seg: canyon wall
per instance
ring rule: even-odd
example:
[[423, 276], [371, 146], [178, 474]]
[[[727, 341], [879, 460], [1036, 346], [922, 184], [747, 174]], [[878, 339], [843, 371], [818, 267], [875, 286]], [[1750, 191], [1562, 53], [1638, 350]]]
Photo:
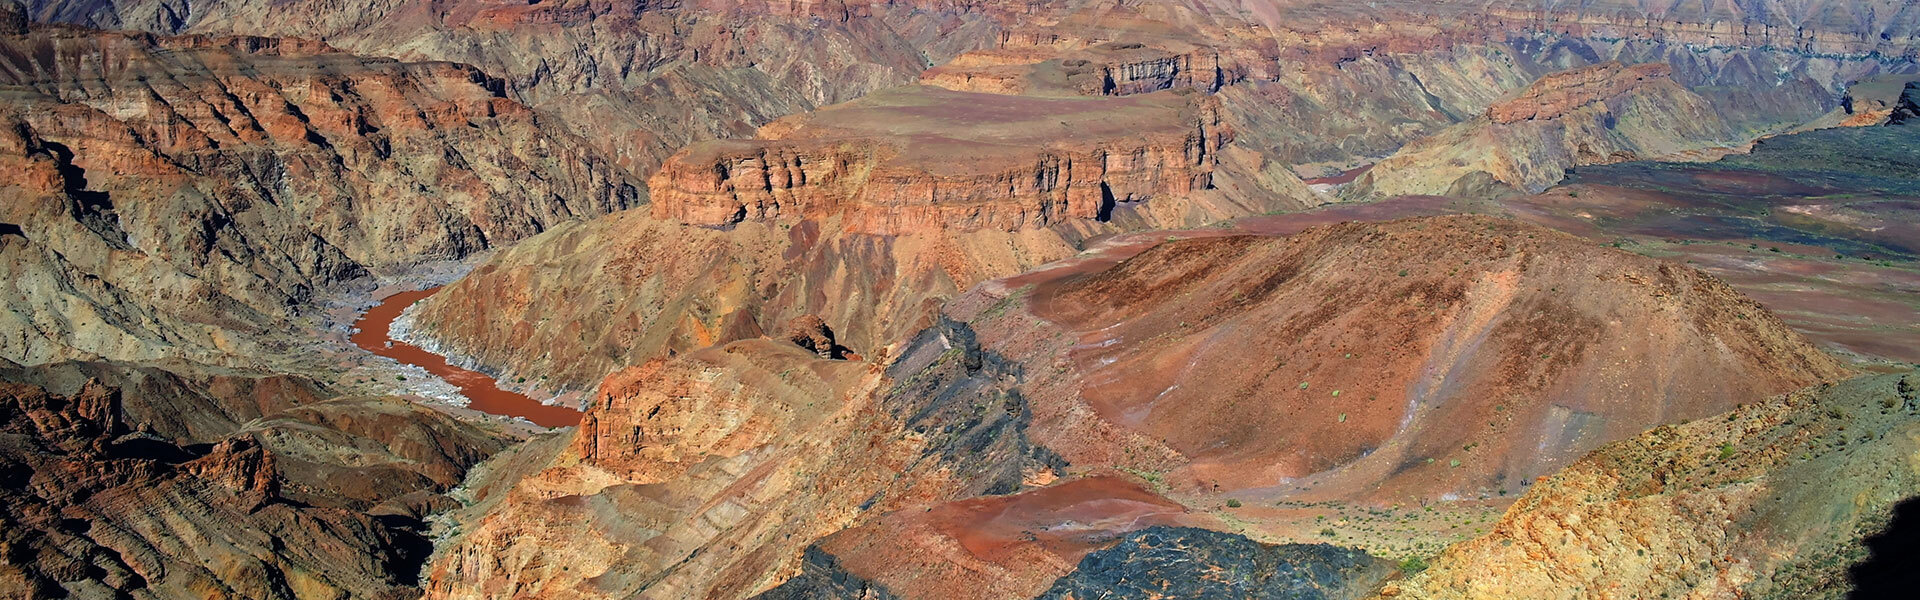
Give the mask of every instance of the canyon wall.
[[0, 236], [9, 281], [0, 356], [27, 364], [74, 358], [153, 359], [179, 356], [214, 363], [245, 362], [323, 287], [429, 260], [459, 258], [534, 234], [563, 221], [596, 216], [640, 203], [640, 182], [572, 137], [547, 132], [542, 119], [503, 95], [502, 83], [466, 66], [361, 58], [309, 42], [260, 38], [163, 37], [38, 26], [26, 34], [0, 38], [0, 162], [20, 174], [0, 190], [8, 199], [0, 213], [11, 234]]

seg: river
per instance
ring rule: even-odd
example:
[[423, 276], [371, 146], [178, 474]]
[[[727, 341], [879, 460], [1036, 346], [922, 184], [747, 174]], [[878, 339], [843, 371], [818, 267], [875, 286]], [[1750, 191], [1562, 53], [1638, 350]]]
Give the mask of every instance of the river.
[[439, 291], [437, 287], [419, 291], [398, 293], [388, 297], [362, 315], [354, 324], [357, 331], [350, 338], [354, 344], [375, 354], [420, 367], [454, 385], [470, 400], [469, 408], [490, 414], [519, 417], [545, 427], [559, 427], [577, 425], [583, 413], [566, 407], [543, 404], [525, 395], [499, 388], [496, 381], [488, 375], [449, 364], [446, 358], [419, 347], [389, 338], [391, 324], [408, 306]]

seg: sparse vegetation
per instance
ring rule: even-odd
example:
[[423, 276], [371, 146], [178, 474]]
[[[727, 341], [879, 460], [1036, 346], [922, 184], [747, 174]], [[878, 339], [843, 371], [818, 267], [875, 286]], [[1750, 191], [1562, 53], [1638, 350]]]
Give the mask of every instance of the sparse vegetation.
[[1408, 575], [1416, 574], [1427, 569], [1429, 565], [1424, 558], [1416, 556], [1410, 556], [1399, 563], [1399, 568], [1403, 574]]

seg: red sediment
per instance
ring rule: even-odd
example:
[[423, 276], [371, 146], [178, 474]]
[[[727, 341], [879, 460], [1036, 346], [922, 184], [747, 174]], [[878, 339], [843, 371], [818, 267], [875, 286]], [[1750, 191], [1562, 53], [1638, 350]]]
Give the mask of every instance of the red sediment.
[[566, 407], [543, 404], [525, 395], [500, 389], [492, 378], [484, 374], [449, 364], [444, 357], [416, 346], [390, 339], [390, 326], [406, 307], [437, 292], [439, 287], [419, 291], [398, 293], [388, 297], [360, 317], [355, 324], [357, 331], [349, 338], [354, 344], [375, 354], [420, 367], [458, 387], [471, 401], [469, 408], [491, 414], [520, 417], [545, 427], [577, 426], [583, 413]]

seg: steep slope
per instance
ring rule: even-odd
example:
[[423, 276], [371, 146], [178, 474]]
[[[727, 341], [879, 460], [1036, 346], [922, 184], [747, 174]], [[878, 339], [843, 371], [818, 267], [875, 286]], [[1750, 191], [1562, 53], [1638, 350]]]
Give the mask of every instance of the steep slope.
[[1380, 595], [1395, 598], [1499, 597], [1517, 594], [1538, 598], [1580, 598], [1594, 595], [1786, 598], [1840, 598], [1852, 588], [1846, 568], [1867, 558], [1865, 539], [1886, 527], [1894, 509], [1920, 485], [1912, 460], [1920, 454], [1920, 376], [1911, 373], [1870, 376], [1804, 390], [1685, 424], [1664, 427], [1602, 447], [1538, 485], [1511, 507], [1489, 535], [1448, 549], [1426, 572], [1384, 588]]
[[254, 353], [323, 287], [428, 260], [457, 258], [536, 233], [561, 222], [626, 208], [642, 200], [637, 182], [572, 138], [553, 134], [526, 107], [503, 97], [500, 83], [467, 66], [360, 58], [308, 42], [254, 38], [158, 37], [54, 27], [0, 40], [0, 162], [19, 175], [0, 187], [3, 265], [9, 279], [0, 356], [29, 364], [72, 358], [148, 360], [171, 356], [227, 364]]
[[1654, 63], [1629, 66], [1611, 62], [1547, 75], [1515, 96], [1489, 107], [1483, 116], [1411, 144], [1376, 164], [1342, 193], [1349, 198], [1369, 198], [1413, 194], [1445, 194], [1467, 176], [1482, 172], [1501, 183], [1533, 194], [1559, 181], [1569, 167], [1630, 161], [1732, 143], [1742, 138], [1740, 127], [1721, 110], [1673, 81], [1670, 66]]
[[[105, 596], [140, 598], [295, 598], [328, 597], [399, 598], [416, 594], [417, 569], [430, 547], [419, 519], [448, 502], [440, 493], [459, 483], [466, 468], [505, 445], [505, 438], [393, 398], [315, 399], [316, 385], [283, 377], [189, 374], [105, 364], [64, 364], [26, 369], [10, 367], [0, 374], [0, 411], [6, 430], [0, 456], [7, 476], [1, 490], [7, 551], [0, 567], [0, 592], [10, 597]], [[212, 427], [221, 416], [258, 411], [266, 413], [241, 427]], [[70, 392], [50, 391], [86, 374], [127, 383], [123, 388], [90, 378]], [[177, 418], [212, 418], [185, 428]], [[177, 420], [144, 420], [157, 413]]]
[[525, 380], [552, 391], [590, 390], [612, 371], [652, 359], [778, 331], [780, 325], [799, 315], [818, 315], [835, 332], [840, 343], [860, 355], [882, 361], [885, 346], [925, 326], [941, 300], [961, 294], [976, 281], [1012, 275], [1074, 253], [1078, 234], [1047, 229], [1020, 231], [936, 231], [898, 237], [835, 233], [839, 220], [775, 224], [749, 221], [724, 230], [659, 221], [638, 210], [591, 222], [564, 226], [507, 250], [408, 311], [410, 342], [482, 367], [508, 382]]

